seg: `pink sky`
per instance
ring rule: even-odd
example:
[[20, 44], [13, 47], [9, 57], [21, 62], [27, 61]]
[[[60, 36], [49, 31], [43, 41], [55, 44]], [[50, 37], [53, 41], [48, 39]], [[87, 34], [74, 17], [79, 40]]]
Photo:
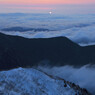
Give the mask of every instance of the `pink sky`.
[[0, 0], [0, 3], [3, 4], [86, 4], [93, 3], [91, 4], [95, 3], [95, 0]]
[[53, 13], [64, 13], [62, 12], [67, 13], [80, 12], [84, 13], [87, 12], [91, 13], [95, 13], [95, 0], [0, 0], [0, 13], [4, 13], [8, 12], [6, 13], [17, 12], [23, 12], [27, 13], [25, 12], [32, 13], [36, 13], [34, 12], [39, 13], [37, 12], [43, 13], [41, 12], [45, 13], [48, 13], [49, 11], [53, 11]]

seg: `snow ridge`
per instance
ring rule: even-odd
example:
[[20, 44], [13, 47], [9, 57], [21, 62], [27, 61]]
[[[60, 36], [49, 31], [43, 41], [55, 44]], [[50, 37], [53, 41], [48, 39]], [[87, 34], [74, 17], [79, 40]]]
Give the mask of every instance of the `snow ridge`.
[[73, 83], [66, 81], [63, 79], [56, 77], [51, 76], [39, 70], [37, 70], [33, 68], [18, 68], [16, 69], [15, 69], [7, 71], [1, 71], [0, 74], [0, 95], [90, 95], [87, 91], [86, 89], [82, 89], [78, 86]]

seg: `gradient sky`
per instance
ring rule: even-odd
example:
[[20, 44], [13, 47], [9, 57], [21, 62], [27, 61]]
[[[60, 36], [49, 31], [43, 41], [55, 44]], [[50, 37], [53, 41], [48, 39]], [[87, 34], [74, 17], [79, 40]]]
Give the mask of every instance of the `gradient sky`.
[[0, 0], [0, 13], [9, 13], [13, 12], [11, 13], [16, 12], [23, 12], [27, 13], [26, 12], [30, 13], [37, 12], [35, 13], [39, 12], [43, 12], [48, 13], [46, 12], [53, 11], [55, 13], [62, 12], [62, 9], [65, 13], [67, 11], [69, 14], [69, 9], [71, 14], [71, 10], [73, 12], [77, 11], [75, 12], [80, 11], [84, 11], [84, 12], [88, 11], [92, 13], [94, 12], [95, 6], [95, 0]]
[[31, 4], [29, 3], [34, 4], [85, 4], [89, 3], [87, 4], [91, 3], [95, 3], [95, 0], [0, 0], [0, 3], [12, 4], [10, 3], [15, 4]]

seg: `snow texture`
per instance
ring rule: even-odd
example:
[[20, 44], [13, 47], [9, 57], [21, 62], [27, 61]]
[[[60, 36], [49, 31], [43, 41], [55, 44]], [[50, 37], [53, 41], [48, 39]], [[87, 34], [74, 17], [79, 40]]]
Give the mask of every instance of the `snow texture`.
[[[42, 72], [32, 68], [25, 68], [27, 69], [21, 68], [17, 68], [19, 69], [15, 69], [7, 71], [1, 71], [0, 74], [0, 95], [79, 95], [75, 93], [79, 93], [79, 91], [78, 90], [74, 90], [74, 88], [71, 88], [70, 85], [69, 85], [64, 82], [65, 81], [57, 78], [53, 78], [53, 77], [46, 74]], [[84, 94], [87, 95], [89, 94]]]

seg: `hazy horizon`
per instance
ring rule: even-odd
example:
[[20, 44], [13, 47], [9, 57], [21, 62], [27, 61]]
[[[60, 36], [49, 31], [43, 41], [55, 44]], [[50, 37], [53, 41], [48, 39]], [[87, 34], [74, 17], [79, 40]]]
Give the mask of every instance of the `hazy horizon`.
[[52, 14], [91, 14], [95, 13], [95, 4], [94, 3], [92, 4], [4, 4], [0, 3], [0, 13], [47, 13], [52, 12]]

